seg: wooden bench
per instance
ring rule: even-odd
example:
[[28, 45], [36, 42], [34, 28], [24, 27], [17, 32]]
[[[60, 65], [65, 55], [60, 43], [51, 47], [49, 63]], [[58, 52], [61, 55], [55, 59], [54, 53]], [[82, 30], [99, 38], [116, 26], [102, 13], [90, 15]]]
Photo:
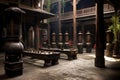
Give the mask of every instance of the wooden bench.
[[52, 52], [48, 51], [50, 52], [44, 51], [24, 51], [23, 54], [23, 56], [30, 56], [30, 57], [42, 60], [44, 60], [44, 67], [48, 67], [47, 66], [59, 64], [58, 60], [60, 56], [59, 52]]
[[78, 59], [77, 58], [77, 50], [73, 49], [74, 50], [68, 49], [62, 49], [64, 50], [59, 50], [59, 52], [66, 54], [68, 56], [68, 60]]
[[69, 61], [70, 60], [77, 59], [77, 50], [75, 49], [63, 49], [63, 50], [56, 48], [48, 48], [50, 49], [46, 48], [41, 48], [40, 50], [50, 51], [59, 52], [60, 52], [60, 55], [62, 53], [67, 55]]

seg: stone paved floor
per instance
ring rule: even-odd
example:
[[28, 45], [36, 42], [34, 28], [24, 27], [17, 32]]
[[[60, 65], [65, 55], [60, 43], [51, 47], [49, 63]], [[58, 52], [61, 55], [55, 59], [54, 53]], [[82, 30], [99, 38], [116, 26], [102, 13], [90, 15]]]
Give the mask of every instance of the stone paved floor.
[[[40, 60], [36, 59], [31, 59], [28, 57], [23, 58], [24, 64], [23, 75], [18, 76], [11, 78], [6, 77], [4, 74], [4, 63], [3, 65], [4, 59], [4, 54], [0, 55], [0, 80], [120, 80], [120, 61], [116, 59], [106, 58], [106, 68], [98, 68], [94, 66], [94, 53], [85, 53], [83, 54], [78, 54], [78, 59], [69, 61], [67, 60], [65, 55], [61, 55], [61, 57], [63, 58], [59, 59], [59, 64], [54, 66], [52, 66], [45, 68], [42, 67], [44, 62]], [[111, 59], [112, 61], [109, 60]]]

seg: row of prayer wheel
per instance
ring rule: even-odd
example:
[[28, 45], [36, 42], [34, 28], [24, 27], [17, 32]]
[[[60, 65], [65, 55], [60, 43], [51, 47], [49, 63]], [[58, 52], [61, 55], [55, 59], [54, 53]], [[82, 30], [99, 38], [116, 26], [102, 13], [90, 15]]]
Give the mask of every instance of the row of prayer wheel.
[[[53, 48], [57, 48], [57, 47], [61, 49], [64, 49], [62, 48], [67, 49], [72, 47], [72, 45], [73, 45], [71, 40], [69, 40], [69, 34], [67, 31], [64, 35], [65, 37], [65, 41], [63, 42], [63, 34], [61, 33], [58, 34], [58, 39], [59, 37], [58, 42], [57, 44], [57, 42], [56, 38], [57, 40], [56, 36], [57, 37], [56, 33], [52, 33], [52, 40], [51, 47]], [[78, 33], [77, 44], [78, 52], [81, 53], [83, 53], [83, 49], [84, 47], [83, 48], [84, 44], [83, 41], [84, 43], [83, 38], [83, 33], [81, 32]], [[92, 48], [91, 43], [91, 33], [88, 31], [86, 34], [86, 41], [85, 39], [86, 43], [86, 51], [87, 53], [91, 53]]]
[[[56, 38], [56, 33], [52, 33], [52, 45], [51, 43], [52, 47], [52, 48], [56, 48], [57, 47]], [[63, 41], [62, 43], [63, 39], [62, 38], [63, 34], [61, 33], [59, 33], [59, 39], [58, 48], [63, 49]], [[70, 44], [68, 43], [69, 41], [68, 42], [69, 38], [67, 31], [65, 34], [66, 38], [65, 36], [65, 42], [66, 46], [67, 46]], [[67, 47], [66, 47], [66, 48], [67, 48]]]

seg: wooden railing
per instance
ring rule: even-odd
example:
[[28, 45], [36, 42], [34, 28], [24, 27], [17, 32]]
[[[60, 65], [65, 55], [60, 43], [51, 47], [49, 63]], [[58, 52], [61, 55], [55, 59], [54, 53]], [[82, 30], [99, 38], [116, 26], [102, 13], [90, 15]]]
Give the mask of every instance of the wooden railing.
[[114, 12], [114, 8], [110, 5], [108, 4], [104, 4], [104, 13], [107, 12]]
[[[89, 16], [95, 15], [96, 11], [95, 13], [96, 9], [95, 11], [95, 6], [93, 7], [86, 8], [78, 10], [77, 11], [76, 18], [84, 17]], [[61, 16], [61, 20], [63, 20], [72, 19], [73, 17], [73, 12], [72, 11], [70, 12], [62, 13]], [[109, 13], [114, 12], [114, 8], [110, 5], [108, 4], [104, 4], [104, 13]], [[59, 17], [54, 17], [53, 18], [52, 17], [50, 21], [52, 21], [50, 22], [57, 20], [55, 19]]]
[[95, 15], [95, 7], [91, 7], [83, 9], [77, 11], [77, 17], [87, 16], [94, 15]]

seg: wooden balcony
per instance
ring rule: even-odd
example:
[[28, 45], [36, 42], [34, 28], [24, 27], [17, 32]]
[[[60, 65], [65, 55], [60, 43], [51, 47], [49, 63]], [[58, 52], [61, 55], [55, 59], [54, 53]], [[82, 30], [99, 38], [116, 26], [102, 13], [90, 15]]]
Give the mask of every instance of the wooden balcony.
[[[95, 6], [92, 7], [89, 7], [89, 8], [79, 9], [79, 10], [77, 10], [77, 12], [76, 11], [77, 15], [76, 15], [76, 18], [89, 17], [89, 16], [94, 16], [96, 12], [95, 12], [96, 10], [95, 10]], [[34, 6], [34, 2], [31, 2], [33, 4], [27, 5], [28, 3], [26, 4], [25, 3], [24, 4], [20, 0], [0, 0], [0, 3], [5, 3], [5, 4], [8, 4], [8, 3], [15, 3], [19, 5], [19, 7], [28, 7], [28, 8], [33, 8], [36, 9], [36, 7]], [[68, 20], [68, 19], [73, 19], [73, 12], [71, 11], [71, 12], [65, 12], [65, 13], [61, 13], [61, 20]], [[111, 5], [108, 4], [104, 4], [104, 14], [111, 13], [114, 12], [114, 8]], [[53, 22], [59, 20], [59, 16], [57, 15], [55, 17], [50, 18], [50, 22]], [[32, 1], [32, 0], [29, 0]], [[38, 8], [37, 8], [38, 9]]]
[[[76, 18], [86, 17], [93, 16], [96, 14], [95, 6], [93, 7], [86, 8], [78, 10], [77, 9], [77, 13]], [[73, 12], [72, 11], [70, 12], [62, 13], [61, 16], [61, 20], [66, 20], [74, 18], [73, 17]], [[114, 12], [114, 8], [110, 5], [108, 4], [104, 4], [104, 14], [110, 13]], [[50, 21], [53, 22], [57, 20], [58, 20], [58, 16], [51, 18]]]

